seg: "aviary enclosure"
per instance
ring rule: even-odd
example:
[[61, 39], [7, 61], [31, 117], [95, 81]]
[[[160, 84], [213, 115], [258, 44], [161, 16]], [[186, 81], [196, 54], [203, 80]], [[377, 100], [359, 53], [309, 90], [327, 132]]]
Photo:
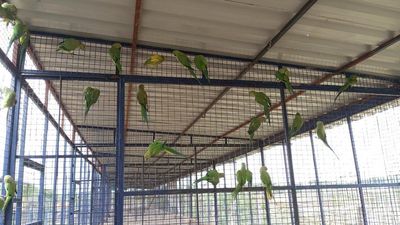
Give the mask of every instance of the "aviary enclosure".
[[[0, 144], [5, 150], [0, 152], [2, 175], [13, 175], [17, 184], [17, 194], [2, 216], [4, 224], [208, 224], [336, 224], [400, 224], [400, 156], [399, 152], [400, 98], [399, 79], [371, 75], [367, 73], [346, 71], [354, 61], [340, 69], [277, 62], [261, 59], [263, 52], [255, 60], [194, 52], [184, 51], [191, 60], [201, 53], [207, 60], [209, 82], [196, 70], [199, 81], [192, 78], [190, 71], [171, 53], [174, 49], [153, 47], [142, 45], [135, 49], [135, 61], [131, 61], [131, 44], [122, 42], [121, 55], [122, 73], [115, 76], [116, 69], [108, 53], [113, 41], [30, 30], [30, 44], [27, 49], [25, 63], [18, 64], [20, 45], [15, 44], [7, 55], [6, 48], [12, 29], [1, 25], [0, 45], [1, 49], [1, 85], [12, 88], [16, 93], [16, 106], [1, 110]], [[183, 155], [162, 153], [150, 158], [145, 158], [145, 152], [156, 139]], [[244, 163], [252, 175], [252, 182], [245, 184], [235, 199], [232, 194], [237, 184], [238, 171]], [[86, 47], [71, 54], [57, 51], [59, 44], [69, 38], [80, 41]], [[144, 85], [147, 95], [148, 124], [142, 120], [141, 107], [136, 97], [140, 83]], [[88, 87], [99, 89], [100, 95], [85, 117], [85, 98], [84, 90]], [[224, 174], [215, 187], [209, 182], [195, 182], [212, 169]], [[261, 166], [267, 167], [272, 183], [272, 199], [259, 176]], [[267, 118], [254, 133], [254, 138], [249, 138], [249, 126], [254, 118], [266, 116], [270, 114], [270, 123]], [[280, 69], [287, 69], [293, 89], [293, 93], [275, 77]], [[272, 102], [266, 111], [256, 100], [251, 91], [263, 92]], [[316, 124], [323, 121], [330, 150], [317, 133]], [[341, 87], [354, 75], [358, 81], [335, 99]], [[164, 61], [156, 66], [145, 65], [146, 60], [155, 55], [164, 57]], [[296, 113], [302, 116], [303, 125], [293, 132]], [[397, 38], [376, 47], [376, 52], [398, 40]], [[267, 51], [274, 43], [270, 42], [263, 51]]]

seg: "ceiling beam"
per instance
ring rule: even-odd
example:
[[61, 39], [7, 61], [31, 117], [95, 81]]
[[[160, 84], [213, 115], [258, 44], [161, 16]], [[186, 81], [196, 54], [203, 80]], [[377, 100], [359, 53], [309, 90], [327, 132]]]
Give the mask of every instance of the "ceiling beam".
[[[135, 13], [133, 19], [133, 31], [132, 35], [131, 54], [131, 60], [129, 70], [129, 74], [133, 74], [135, 69], [136, 58], [137, 54], [137, 46], [139, 31], [140, 26], [140, 22], [142, 7], [142, 0], [136, 0], [135, 9]], [[133, 93], [133, 84], [129, 82], [128, 89], [128, 94], [126, 103], [126, 107], [125, 124], [124, 123], [125, 129], [124, 136], [126, 140], [126, 134], [127, 134], [126, 130], [128, 129], [129, 125], [130, 110], [132, 101]]]

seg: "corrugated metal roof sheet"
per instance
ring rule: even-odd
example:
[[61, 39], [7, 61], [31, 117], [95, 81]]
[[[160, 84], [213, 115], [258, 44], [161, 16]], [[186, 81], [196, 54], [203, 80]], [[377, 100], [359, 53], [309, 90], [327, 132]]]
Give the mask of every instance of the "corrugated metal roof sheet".
[[[283, 0], [279, 1], [269, 0], [162, 0], [144, 0], [138, 42], [159, 46], [177, 47], [227, 55], [254, 56], [304, 4], [305, 0]], [[400, 32], [400, 1], [394, 0], [319, 0], [271, 51], [266, 54], [265, 58], [283, 61], [291, 61], [308, 64], [337, 67]], [[88, 36], [105, 39], [130, 41], [132, 30], [132, 21], [134, 9], [134, 1], [120, 0], [112, 1], [96, 0], [75, 0], [63, 1], [41, 0], [14, 0], [19, 9], [19, 15], [29, 23], [34, 30], [41, 30]], [[394, 46], [354, 68], [357, 70], [388, 75], [400, 75], [400, 52], [398, 46]]]

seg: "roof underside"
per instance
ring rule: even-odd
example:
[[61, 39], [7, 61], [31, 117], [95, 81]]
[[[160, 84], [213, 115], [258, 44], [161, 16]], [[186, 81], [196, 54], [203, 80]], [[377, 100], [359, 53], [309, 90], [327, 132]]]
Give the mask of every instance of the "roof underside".
[[[167, 47], [177, 47], [205, 52], [248, 57], [253, 57], [282, 27], [301, 7], [306, 2], [302, 0], [284, 0], [280, 1], [268, 0], [165, 0], [145, 0], [143, 4], [140, 24], [139, 43]], [[400, 0], [319, 0], [289, 31], [264, 57], [268, 59], [334, 67], [344, 64], [362, 53], [375, 47], [381, 42], [400, 33]], [[130, 42], [132, 36], [134, 1], [126, 0], [107, 1], [103, 0], [75, 0], [63, 1], [41, 0], [14, 0], [19, 10], [19, 16], [30, 24], [33, 30], [49, 31], [59, 33], [84, 35], [97, 38]], [[386, 75], [400, 76], [400, 44], [396, 44], [379, 54], [353, 68], [355, 70]]]
[[[143, 4], [139, 42], [156, 46], [176, 47], [198, 51], [251, 58], [265, 45], [298, 10], [306, 2], [289, 0], [278, 1], [246, 0], [238, 1], [206, 0], [202, 1], [190, 0], [146, 0]], [[317, 2], [305, 16], [264, 56], [268, 59], [326, 66], [338, 67], [400, 32], [400, 2], [396, 0], [375, 1], [371, 0], [337, 1], [322, 0]], [[173, 85], [168, 84], [147, 84], [146, 89], [149, 96], [150, 121], [149, 126], [142, 122], [138, 105], [134, 98], [129, 109], [129, 126], [126, 138], [125, 177], [129, 187], [144, 187], [134, 180], [143, 179], [147, 188], [168, 180], [168, 176], [176, 177], [194, 168], [193, 159], [180, 164], [180, 171], [176, 165], [183, 159], [166, 156], [156, 162], [149, 160], [142, 178], [142, 156], [148, 144], [155, 137], [172, 143], [179, 135], [222, 91], [223, 87]], [[14, 1], [19, 9], [19, 15], [31, 25], [33, 30], [87, 36], [104, 39], [130, 41], [132, 31], [133, 3], [129, 1], [79, 0], [62, 1], [40, 0]], [[247, 131], [248, 125], [244, 122], [263, 111], [248, 94], [248, 88], [232, 88], [175, 143], [177, 149], [187, 156], [194, 154], [193, 142], [198, 152], [198, 163], [230, 159], [234, 152], [256, 149], [249, 141]], [[94, 152], [115, 153], [114, 139], [116, 124], [117, 84], [110, 82], [57, 81], [53, 83], [72, 119]], [[32, 35], [32, 45], [39, 61], [45, 70], [105, 73], [114, 74], [114, 68], [106, 53], [110, 45], [85, 42], [87, 49], [74, 55], [56, 53], [56, 46], [63, 38]], [[347, 105], [369, 98], [366, 94], [346, 93], [334, 104], [335, 92], [307, 91], [287, 104], [290, 122], [296, 112], [300, 112], [307, 121]], [[147, 76], [190, 77], [187, 71], [179, 65], [169, 52], [138, 48], [135, 73]], [[388, 76], [400, 75], [400, 44], [396, 44], [355, 67], [356, 70]], [[247, 62], [208, 57], [210, 75], [216, 79], [234, 79], [247, 64]], [[283, 131], [281, 108], [277, 107], [271, 112], [271, 124], [264, 124], [255, 135], [256, 140], [272, 141], [276, 135]], [[278, 66], [257, 63], [242, 79], [249, 80], [275, 81], [274, 74]], [[99, 102], [93, 107], [85, 121], [81, 91], [87, 86], [99, 87], [102, 92]], [[292, 83], [309, 84], [327, 73], [304, 69], [290, 68]], [[156, 69], [145, 68], [142, 63], [153, 53], [164, 55], [167, 60]], [[386, 82], [360, 78], [358, 85], [369, 87], [389, 87]], [[280, 101], [279, 89], [258, 89], [268, 94], [274, 104]], [[123, 71], [129, 71], [130, 48], [123, 48]], [[100, 158], [101, 163], [110, 165], [108, 172], [114, 173], [115, 158]], [[342, 85], [344, 76], [340, 75], [328, 80], [324, 84]], [[159, 176], [160, 170], [168, 172]], [[101, 148], [94, 144], [105, 144]], [[224, 147], [220, 145], [225, 143], [231, 144]], [[136, 83], [132, 93], [136, 93]]]

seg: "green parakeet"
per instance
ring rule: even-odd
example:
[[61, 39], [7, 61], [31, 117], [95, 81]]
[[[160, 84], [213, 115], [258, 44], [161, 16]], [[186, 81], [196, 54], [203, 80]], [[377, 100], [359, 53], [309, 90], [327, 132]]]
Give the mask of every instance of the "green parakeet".
[[317, 121], [316, 126], [316, 132], [319, 139], [323, 141], [323, 142], [333, 153], [337, 158], [338, 160], [339, 158], [335, 152], [330, 146], [327, 141], [327, 136], [325, 131], [324, 124], [322, 121]]
[[19, 62], [18, 60], [19, 65], [23, 65], [21, 63], [25, 61], [25, 57], [26, 51], [30, 43], [30, 33], [27, 25], [20, 20], [16, 18], [15, 23], [15, 24], [13, 28], [13, 32], [8, 44], [7, 51], [7, 55], [13, 43], [18, 40], [19, 46], [20, 44], [19, 53]]
[[10, 41], [8, 42], [7, 53], [9, 52], [12, 45], [16, 40], [21, 40], [19, 39], [23, 37], [22, 36], [26, 35], [26, 33], [28, 30], [28, 28], [25, 23], [18, 19], [16, 19], [15, 22], [14, 29], [13, 27], [13, 32], [10, 38]]
[[263, 106], [264, 114], [269, 123], [271, 123], [270, 118], [270, 109], [272, 104], [270, 99], [266, 94], [262, 92], [250, 91], [249, 93], [250, 95], [255, 97], [255, 101], [262, 106]]
[[249, 128], [248, 129], [248, 133], [250, 137], [250, 141], [252, 141], [255, 133], [259, 128], [260, 127], [262, 123], [266, 121], [265, 117], [253, 117], [250, 122]]
[[148, 124], [148, 107], [147, 94], [144, 88], [144, 85], [142, 84], [140, 84], [138, 89], [137, 96], [136, 95], [137, 100], [141, 107], [141, 112], [142, 120]]
[[174, 50], [172, 53], [174, 54], [177, 59], [183, 66], [187, 68], [191, 75], [201, 84], [197, 76], [193, 67], [192, 66], [192, 62], [185, 53], [182, 52], [178, 50]]
[[84, 44], [79, 40], [73, 38], [69, 38], [64, 40], [58, 44], [58, 47], [56, 51], [58, 52], [58, 51], [62, 52], [69, 53], [73, 54], [75, 50], [79, 49], [84, 50], [86, 49], [86, 45]]
[[282, 82], [283, 82], [286, 88], [289, 92], [291, 94], [293, 94], [293, 88], [290, 82], [289, 75], [290, 77], [290, 73], [287, 68], [281, 68], [275, 73], [276, 79]]
[[237, 184], [232, 194], [235, 199], [236, 199], [238, 194], [242, 189], [244, 185], [248, 182], [249, 185], [251, 185], [252, 181], [252, 173], [251, 171], [247, 169], [245, 163], [242, 163], [242, 166], [240, 170], [238, 170], [236, 174]]
[[267, 167], [263, 166], [260, 169], [260, 176], [262, 183], [265, 188], [267, 199], [269, 200], [273, 199], [272, 188], [272, 183], [271, 178], [267, 170]]
[[295, 115], [295, 117], [293, 121], [292, 125], [289, 130], [289, 135], [290, 139], [292, 137], [299, 132], [302, 127], [304, 123], [304, 121], [301, 116], [300, 113], [297, 112]]
[[5, 22], [6, 22], [7, 27], [10, 23], [14, 24], [14, 23], [17, 18], [17, 9], [15, 5], [7, 2], [3, 2], [5, 3], [1, 4], [0, 11], [0, 18]]
[[13, 107], [16, 103], [16, 93], [11, 89], [6, 87], [1, 90], [2, 94], [2, 108], [9, 108]]
[[214, 187], [217, 186], [220, 180], [220, 178], [224, 177], [224, 173], [220, 173], [216, 170], [211, 170], [207, 172], [206, 175], [199, 179], [194, 182], [197, 183], [198, 183], [202, 181], [206, 181], [214, 185]]
[[165, 57], [161, 55], [155, 54], [151, 55], [145, 62], [144, 65], [148, 66], [149, 67], [154, 68], [158, 66], [160, 64], [165, 60]]
[[346, 91], [347, 90], [355, 84], [357, 83], [357, 76], [353, 75], [349, 77], [346, 77], [346, 80], [344, 84], [339, 90], [339, 91], [334, 100], [335, 103], [337, 99], [344, 91]]
[[201, 71], [203, 78], [205, 78], [210, 84], [208, 69], [207, 63], [208, 65], [208, 63], [206, 59], [203, 55], [196, 55], [194, 59], [195, 66], [196, 66], [199, 71]]
[[17, 192], [16, 187], [16, 183], [13, 178], [9, 175], [5, 175], [7, 176], [4, 176], [4, 185], [6, 192], [5, 200], [3, 208], [2, 208], [4, 213], [5, 212], [9, 204], [12, 203], [12, 200], [15, 196]]
[[176, 150], [167, 146], [165, 140], [164, 142], [160, 140], [154, 140], [148, 147], [144, 155], [144, 157], [146, 160], [158, 155], [163, 152], [180, 156], [184, 157], [186, 156]]
[[117, 77], [122, 71], [121, 56], [121, 51], [122, 45], [119, 43], [114, 43], [109, 50], [109, 54], [116, 68], [116, 73]]
[[98, 101], [100, 94], [100, 90], [95, 88], [90, 87], [86, 87], [84, 91], [85, 107], [85, 119], [87, 115], [92, 105], [93, 105]]

